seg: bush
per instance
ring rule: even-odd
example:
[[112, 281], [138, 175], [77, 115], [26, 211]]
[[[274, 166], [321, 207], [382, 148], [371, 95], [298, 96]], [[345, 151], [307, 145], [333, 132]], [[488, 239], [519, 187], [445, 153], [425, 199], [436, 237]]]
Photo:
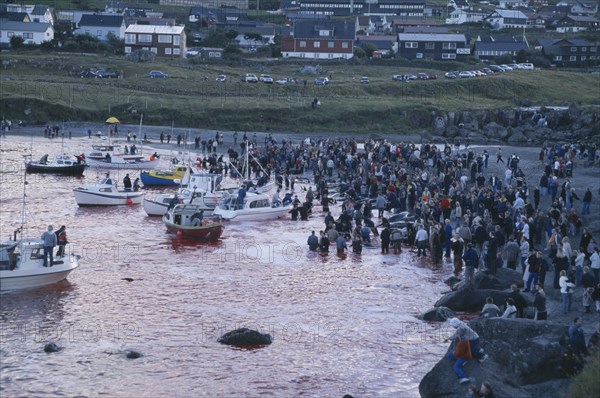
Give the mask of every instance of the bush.
[[570, 398], [580, 398], [597, 397], [600, 389], [600, 385], [598, 381], [598, 375], [600, 375], [600, 352], [597, 352], [586, 364], [581, 372], [571, 380], [568, 396]]
[[22, 36], [13, 35], [10, 39], [10, 47], [14, 49], [18, 49], [22, 47], [24, 43], [24, 40]]

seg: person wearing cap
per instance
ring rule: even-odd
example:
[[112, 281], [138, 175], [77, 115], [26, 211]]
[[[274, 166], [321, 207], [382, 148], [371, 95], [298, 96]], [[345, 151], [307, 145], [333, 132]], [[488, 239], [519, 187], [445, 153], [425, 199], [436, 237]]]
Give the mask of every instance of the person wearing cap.
[[[53, 266], [53, 249], [57, 244], [57, 239], [56, 235], [53, 231], [52, 225], [47, 226], [47, 231], [42, 234], [41, 238], [43, 241], [43, 248], [44, 252], [43, 263], [43, 267]], [[50, 259], [50, 265], [48, 265], [48, 256]]]
[[472, 356], [479, 360], [480, 362], [484, 362], [488, 359], [488, 355], [483, 353], [483, 351], [478, 348], [479, 342], [479, 335], [472, 329], [458, 318], [450, 318], [450, 325], [456, 329], [455, 333], [450, 337], [447, 340], [461, 339], [463, 336], [469, 340]]

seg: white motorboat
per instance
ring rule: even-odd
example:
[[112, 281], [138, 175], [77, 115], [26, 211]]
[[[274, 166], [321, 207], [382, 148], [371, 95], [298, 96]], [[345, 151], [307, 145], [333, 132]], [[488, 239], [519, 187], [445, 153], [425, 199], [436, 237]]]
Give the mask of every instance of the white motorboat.
[[74, 189], [75, 200], [79, 206], [103, 206], [126, 205], [133, 205], [142, 203], [144, 192], [138, 192], [130, 190], [118, 190], [116, 186], [111, 179], [108, 177], [98, 181], [97, 183], [91, 184], [83, 188], [78, 188]]
[[238, 199], [238, 195], [223, 198], [214, 210], [213, 214], [227, 220], [246, 221], [262, 221], [286, 216], [291, 209], [291, 203], [285, 206], [280, 203], [276, 203], [272, 204], [268, 195], [260, 193], [255, 193], [247, 192], [241, 204]]
[[67, 254], [65, 256], [55, 257], [53, 266], [43, 267], [43, 241], [40, 239], [22, 239], [18, 240], [0, 243], [0, 290], [3, 291], [39, 287], [59, 282], [65, 279], [74, 270], [79, 266], [79, 257], [73, 253]]
[[148, 169], [153, 169], [157, 168], [160, 162], [159, 158], [153, 155], [149, 159], [145, 159], [144, 155], [135, 152], [131, 153], [129, 149], [126, 151], [121, 150], [120, 145], [110, 145], [92, 145], [93, 150], [85, 154], [86, 163], [91, 167], [110, 169], [135, 169], [139, 170]]
[[[179, 189], [177, 195], [181, 204], [193, 204], [198, 206], [204, 211], [206, 215], [210, 215], [218, 203], [223, 197], [226, 191], [219, 189], [223, 177], [219, 174], [209, 173], [199, 173], [195, 174], [191, 174], [188, 181], [182, 181], [182, 188]], [[176, 195], [168, 192], [156, 195], [153, 199], [144, 198], [143, 203], [144, 209], [149, 216], [161, 216], [166, 213], [171, 201]]]

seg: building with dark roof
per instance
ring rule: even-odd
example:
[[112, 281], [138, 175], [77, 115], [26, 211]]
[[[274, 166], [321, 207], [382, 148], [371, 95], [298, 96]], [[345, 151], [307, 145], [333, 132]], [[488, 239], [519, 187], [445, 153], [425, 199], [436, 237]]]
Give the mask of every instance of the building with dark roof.
[[293, 25], [291, 35], [282, 37], [281, 40], [281, 51], [284, 58], [340, 59], [338, 58], [349, 59], [353, 57], [353, 46], [355, 38], [355, 23], [347, 21], [298, 21]]
[[432, 34], [410, 33], [398, 33], [398, 55], [407, 59], [442, 60], [447, 60], [464, 61], [467, 56], [471, 53], [467, 38], [464, 34]]
[[0, 19], [0, 43], [4, 47], [8, 45], [13, 36], [19, 36], [23, 38], [25, 44], [34, 44], [38, 45], [45, 41], [50, 41], [54, 39], [54, 30], [51, 24], [47, 23], [13, 21], [6, 19]]
[[78, 29], [73, 32], [77, 35], [88, 34], [99, 39], [99, 40], [106, 41], [110, 32], [122, 40], [125, 36], [125, 29], [126, 27], [124, 18], [120, 15], [92, 14], [84, 14], [81, 19], [78, 25]]
[[528, 43], [521, 38], [495, 36], [487, 36], [483, 37], [478, 37], [477, 41], [475, 42], [473, 54], [476, 59], [491, 59], [498, 56], [507, 55], [516, 56], [519, 51], [528, 49]]
[[591, 16], [581, 15], [569, 15], [561, 19], [556, 22], [556, 31], [561, 33], [572, 32], [577, 32], [585, 30], [598, 30], [600, 22], [597, 18]]
[[553, 63], [562, 65], [580, 63], [588, 63], [598, 64], [600, 60], [600, 55], [598, 51], [599, 43], [595, 43], [582, 39], [563, 39], [552, 38], [548, 39], [538, 39], [535, 44], [535, 49], [540, 51]]

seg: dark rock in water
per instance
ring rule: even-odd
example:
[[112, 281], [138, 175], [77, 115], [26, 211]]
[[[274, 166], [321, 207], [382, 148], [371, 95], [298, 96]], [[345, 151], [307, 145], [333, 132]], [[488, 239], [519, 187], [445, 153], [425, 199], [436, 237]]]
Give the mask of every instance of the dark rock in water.
[[135, 359], [139, 358], [143, 356], [142, 354], [136, 351], [131, 350], [126, 352], [126, 358], [129, 359]]
[[[493, 289], [500, 290], [509, 289], [512, 284], [516, 284], [519, 288], [524, 285], [521, 272], [506, 268], [501, 268], [496, 270], [496, 275], [492, 275], [485, 271], [481, 271], [476, 273], [473, 280], [473, 285], [475, 289]], [[465, 289], [465, 283], [463, 282], [452, 285], [453, 290]]]
[[129, 282], [135, 281], [134, 280], [133, 278], [125, 277], [127, 278], [122, 278], [122, 280]]
[[[562, 325], [557, 325], [542, 321], [515, 319], [490, 318], [476, 320], [469, 324], [480, 336], [480, 344], [489, 356], [487, 362], [480, 363], [475, 360], [468, 361], [464, 368], [465, 373], [478, 385], [487, 380], [492, 386], [495, 396], [502, 397], [536, 398], [542, 396], [561, 396], [569, 384], [565, 379], [568, 373], [563, 360], [567, 347], [565, 336], [567, 328]], [[458, 379], [452, 368], [453, 362], [443, 357], [421, 381], [419, 388], [420, 395], [425, 398], [444, 397], [465, 397], [466, 386], [459, 384]], [[448, 352], [454, 349], [452, 344]]]
[[268, 345], [272, 343], [272, 337], [268, 334], [263, 334], [256, 331], [245, 328], [240, 328], [226, 333], [220, 337], [217, 341], [222, 344], [237, 346], [247, 346]]
[[446, 307], [454, 311], [466, 311], [471, 312], [476, 311], [480, 311], [485, 303], [486, 297], [492, 297], [497, 306], [503, 304], [509, 295], [509, 292], [488, 289], [470, 290], [465, 289], [451, 292], [445, 295], [435, 303], [435, 307]]
[[47, 353], [53, 353], [58, 352], [63, 348], [61, 348], [54, 343], [47, 343], [44, 347], [44, 351]]
[[456, 316], [455, 312], [445, 307], [436, 307], [421, 315], [420, 318], [427, 321], [434, 321], [443, 322], [447, 320]]

